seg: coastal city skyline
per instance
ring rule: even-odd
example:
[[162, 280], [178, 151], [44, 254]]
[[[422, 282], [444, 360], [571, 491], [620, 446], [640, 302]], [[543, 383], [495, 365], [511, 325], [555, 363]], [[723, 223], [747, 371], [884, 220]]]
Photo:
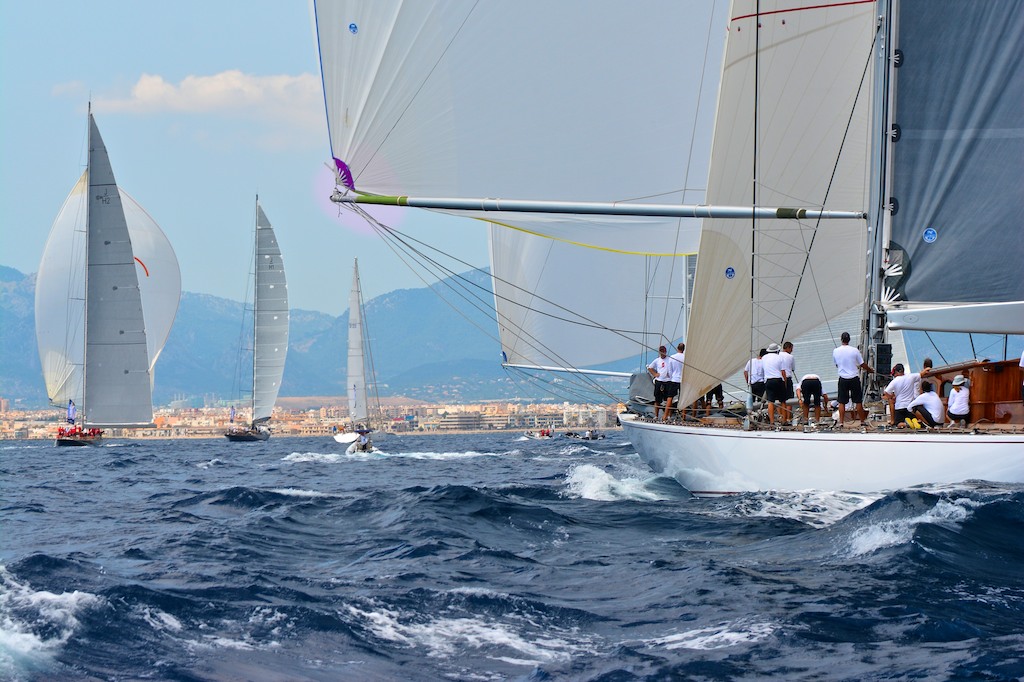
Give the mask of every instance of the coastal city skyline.
[[[292, 306], [337, 315], [346, 310], [352, 257], [361, 258], [364, 292], [369, 297], [398, 288], [424, 286], [422, 282], [362, 220], [342, 215], [328, 199], [334, 178], [324, 164], [330, 155], [319, 70], [306, 3], [252, 2], [241, 12], [231, 6], [190, 1], [169, 5], [104, 1], [89, 5], [51, 0], [39, 3], [5, 4], [0, 11], [0, 66], [6, 95], [0, 103], [5, 151], [1, 163], [5, 264], [35, 274], [50, 227], [63, 201], [85, 167], [86, 110], [90, 104], [111, 156], [115, 177], [161, 226], [175, 250], [181, 267], [183, 290], [236, 300], [244, 298], [256, 194], [277, 230], [288, 273]], [[487, 235], [475, 222], [423, 212], [394, 210], [378, 213], [386, 223], [480, 268], [487, 263]]]

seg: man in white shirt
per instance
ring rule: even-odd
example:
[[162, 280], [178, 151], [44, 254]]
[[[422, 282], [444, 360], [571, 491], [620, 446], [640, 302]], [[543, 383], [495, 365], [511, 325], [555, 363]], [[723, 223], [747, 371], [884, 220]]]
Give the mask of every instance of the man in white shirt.
[[760, 349], [758, 357], [749, 359], [744, 370], [744, 378], [748, 385], [753, 396], [758, 399], [763, 399], [765, 389], [764, 382], [764, 372], [762, 360], [768, 351], [764, 348]]
[[843, 425], [845, 421], [845, 409], [847, 401], [852, 401], [856, 417], [861, 420], [867, 418], [862, 407], [863, 393], [859, 375], [861, 369], [870, 372], [875, 372], [866, 363], [858, 349], [849, 345], [851, 335], [847, 332], [843, 332], [841, 336], [841, 345], [833, 350], [833, 358], [838, 370], [838, 378], [839, 426]]
[[667, 357], [667, 350], [665, 346], [659, 346], [659, 356], [648, 365], [648, 371], [654, 379], [655, 388], [654, 392], [655, 410], [654, 420], [658, 422], [662, 403], [665, 402], [665, 420], [667, 421], [672, 405], [673, 400], [678, 393], [679, 383], [674, 385], [674, 393], [671, 379], [674, 369], [674, 365], [678, 364], [675, 360]]
[[950, 423], [962, 422], [965, 424], [970, 421], [969, 391], [965, 384], [967, 379], [962, 375], [956, 375], [952, 382], [952, 388], [947, 400], [946, 416]]
[[902, 363], [897, 363], [892, 370], [893, 378], [884, 390], [883, 395], [890, 404], [891, 424], [898, 427], [905, 427], [905, 419], [914, 417], [909, 408], [915, 397], [914, 392], [915, 387], [920, 380], [920, 373], [905, 374], [905, 369]]
[[921, 394], [912, 400], [908, 408], [919, 420], [934, 428], [944, 422], [944, 409], [940, 398], [935, 394], [932, 383], [924, 380], [921, 384]]
[[[671, 355], [670, 358], [676, 361], [671, 379], [676, 385], [676, 395], [678, 395], [684, 365], [685, 353], [685, 344], [681, 342], [677, 344], [677, 352]], [[683, 405], [677, 405], [677, 410], [680, 414], [680, 417], [685, 418], [685, 411]], [[666, 418], [669, 416], [666, 412]]]
[[[779, 355], [781, 348], [777, 343], [772, 343], [768, 346], [766, 355], [762, 359], [762, 364], [765, 376], [765, 399], [768, 405], [768, 415], [769, 423], [774, 425], [775, 403], [779, 401], [784, 403], [786, 399], [786, 373]], [[780, 410], [780, 418], [785, 414]]]
[[792, 409], [788, 401], [795, 397], [794, 383], [795, 379], [795, 362], [792, 354], [793, 348], [793, 344], [789, 341], [785, 341], [782, 346], [782, 350], [779, 355], [783, 367], [786, 373], [786, 402], [782, 403], [783, 421], [789, 423], [792, 419]]

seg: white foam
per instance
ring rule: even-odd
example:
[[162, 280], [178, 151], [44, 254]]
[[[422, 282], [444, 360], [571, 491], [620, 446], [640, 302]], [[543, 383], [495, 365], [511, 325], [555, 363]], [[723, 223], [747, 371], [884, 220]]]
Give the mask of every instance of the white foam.
[[204, 462], [197, 463], [195, 466], [202, 469], [207, 469], [213, 466], [223, 464], [222, 460], [215, 458], [214, 459]]
[[155, 608], [147, 607], [142, 609], [141, 617], [155, 630], [167, 630], [175, 632], [181, 631], [183, 627], [181, 622], [172, 615]]
[[[102, 602], [96, 595], [79, 591], [57, 594], [45, 591], [33, 591], [28, 584], [17, 582], [4, 566], [0, 565], [0, 676], [4, 679], [17, 679], [19, 672], [47, 665], [58, 651], [71, 637], [79, 625], [77, 613]], [[46, 637], [34, 633], [35, 625], [44, 625], [46, 632], [56, 633]]]
[[668, 649], [676, 649], [709, 650], [727, 648], [743, 644], [762, 641], [772, 635], [778, 626], [765, 622], [746, 622], [740, 621], [735, 623], [727, 623], [714, 627], [691, 630], [650, 640], [646, 643], [653, 646]]
[[294, 488], [276, 488], [269, 491], [281, 495], [296, 497], [310, 498], [331, 497], [330, 494], [321, 492]]
[[295, 462], [310, 462], [333, 463], [341, 461], [345, 456], [337, 453], [328, 453], [306, 452], [304, 453], [294, 452], [282, 458], [282, 461]]
[[814, 527], [823, 527], [831, 525], [852, 513], [869, 505], [881, 497], [880, 494], [869, 495], [811, 490], [809, 491], [769, 491], [738, 496], [734, 498], [721, 498], [725, 508], [717, 508], [710, 515], [717, 516], [760, 518], [783, 518], [796, 520]]
[[855, 530], [850, 536], [848, 547], [851, 556], [862, 556], [883, 548], [902, 545], [910, 542], [917, 526], [923, 523], [951, 526], [958, 525], [970, 516], [974, 509], [982, 504], [968, 498], [960, 498], [955, 500], [940, 499], [935, 506], [922, 514], [904, 519], [891, 519], [869, 525]]
[[[492, 660], [527, 666], [556, 662], [569, 662], [580, 649], [567, 640], [550, 634], [550, 629], [544, 631], [548, 634], [520, 635], [508, 624], [480, 617], [468, 618], [435, 618], [425, 622], [403, 623], [395, 611], [384, 608], [368, 612], [349, 605], [349, 613], [363, 621], [376, 636], [404, 645], [425, 647], [429, 657], [442, 658], [456, 655], [463, 656], [466, 649], [478, 649], [500, 648], [502, 652], [482, 652]], [[517, 655], [509, 655], [509, 648]]]
[[403, 458], [423, 460], [454, 460], [471, 459], [483, 457], [497, 457], [521, 454], [515, 450], [507, 453], [485, 453], [473, 451], [459, 452], [408, 452], [386, 455], [387, 458]]
[[565, 481], [567, 493], [572, 496], [599, 501], [632, 500], [658, 500], [664, 498], [647, 489], [645, 484], [648, 479], [640, 476], [627, 476], [619, 479], [598, 466], [590, 464], [579, 464], [571, 467], [567, 472]]

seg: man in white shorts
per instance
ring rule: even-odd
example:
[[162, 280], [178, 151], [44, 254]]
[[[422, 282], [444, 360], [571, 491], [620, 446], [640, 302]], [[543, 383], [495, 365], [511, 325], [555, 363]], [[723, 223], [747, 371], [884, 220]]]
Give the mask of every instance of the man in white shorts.
[[863, 393], [859, 373], [861, 369], [872, 373], [875, 371], [867, 365], [858, 349], [849, 345], [851, 335], [847, 332], [843, 332], [841, 336], [841, 345], [833, 350], [833, 358], [838, 370], [838, 384], [839, 426], [843, 425], [845, 421], [846, 402], [852, 401], [857, 419], [863, 420], [866, 416], [862, 407]]

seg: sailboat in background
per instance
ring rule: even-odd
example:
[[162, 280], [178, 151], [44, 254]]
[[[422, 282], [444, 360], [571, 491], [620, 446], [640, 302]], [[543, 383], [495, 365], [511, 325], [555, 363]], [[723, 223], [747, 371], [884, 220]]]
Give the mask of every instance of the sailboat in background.
[[88, 117], [88, 166], [64, 203], [50, 231], [38, 271], [35, 298], [37, 344], [50, 403], [65, 410], [66, 424], [59, 428], [55, 445], [74, 446], [100, 443], [107, 428], [153, 425], [152, 388], [154, 366], [169, 334], [178, 306], [181, 288], [180, 271], [174, 251], [161, 229], [136, 201], [117, 185], [105, 146], [90, 110]]
[[[398, 205], [489, 217], [497, 317], [505, 365], [591, 375], [615, 359], [687, 339], [681, 405], [734, 376], [761, 346], [794, 339], [800, 372], [835, 376], [829, 352], [818, 368], [800, 361], [801, 334], [817, 334], [819, 346], [831, 346], [853, 318], [868, 360], [878, 366], [889, 347], [886, 312], [903, 325], [921, 323], [930, 309], [943, 310], [940, 328], [1023, 334], [1020, 222], [1022, 75], [1014, 51], [1024, 36], [1020, 6], [945, 1], [939, 13], [910, 2], [841, 1], [812, 4], [742, 0], [717, 24], [716, 3], [645, 4], [629, 14], [569, 3], [522, 4], [313, 2], [339, 206]], [[972, 479], [1024, 482], [1024, 435], [1014, 424], [1022, 420], [1004, 388], [977, 416], [1000, 422], [999, 428], [909, 434], [869, 422], [852, 431], [838, 427], [761, 426], [752, 420], [720, 418], [694, 425], [654, 422], [638, 414], [620, 415], [624, 430], [646, 462], [700, 495], [778, 488], [872, 491]], [[988, 232], [978, 273], [953, 278], [942, 299], [911, 292], [921, 269], [949, 278], [949, 263], [979, 247], [972, 233], [983, 221]], [[727, 34], [711, 153], [701, 149], [704, 99], [697, 79], [716, 58], [715, 28]], [[998, 375], [1006, 385], [1020, 387], [1020, 372], [1006, 362], [977, 364], [976, 379]], [[912, 44], [920, 70], [897, 79], [895, 70]], [[893, 288], [919, 300], [976, 302], [915, 306], [894, 303]], [[938, 29], [958, 47], [944, 59], [945, 41], [927, 41]], [[700, 168], [710, 168], [706, 193], [692, 189], [705, 180]], [[965, 78], [948, 78], [949, 63]], [[919, 116], [901, 125], [901, 111]]]
[[254, 249], [253, 345], [251, 419], [247, 425], [234, 424], [235, 410], [232, 406], [232, 424], [224, 436], [234, 442], [266, 441], [272, 433], [268, 425], [279, 392], [287, 355], [289, 331], [289, 314], [287, 284], [283, 261], [274, 231], [257, 198]]
[[348, 444], [347, 453], [362, 452], [380, 452], [373, 444], [370, 434], [373, 430], [370, 418], [366, 373], [366, 367], [368, 342], [363, 321], [363, 305], [357, 258], [354, 262], [352, 286], [350, 291], [347, 345], [347, 390], [350, 425], [347, 430], [334, 436], [335, 441], [344, 444]]

